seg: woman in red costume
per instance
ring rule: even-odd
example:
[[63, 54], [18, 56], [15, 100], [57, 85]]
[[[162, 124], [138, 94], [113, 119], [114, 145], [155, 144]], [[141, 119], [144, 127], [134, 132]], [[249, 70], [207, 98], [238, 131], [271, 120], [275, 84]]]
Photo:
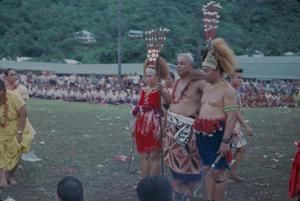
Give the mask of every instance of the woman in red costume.
[[146, 82], [146, 86], [141, 91], [140, 97], [137, 105], [132, 112], [136, 119], [134, 129], [134, 136], [136, 144], [137, 150], [141, 158], [141, 173], [142, 177], [151, 176], [155, 176], [160, 175], [160, 169], [161, 165], [160, 162], [161, 140], [161, 126], [161, 120], [163, 113], [161, 106], [161, 93], [166, 93], [164, 88], [159, 91], [157, 87], [159, 80], [159, 76], [164, 79], [168, 76], [168, 70], [166, 61], [159, 56], [156, 67], [147, 59], [144, 65], [145, 68], [144, 73], [144, 77]]
[[294, 159], [291, 170], [289, 184], [289, 189], [288, 194], [290, 198], [295, 198], [296, 196], [299, 201], [300, 199], [300, 141], [296, 142], [295, 141], [295, 145], [297, 146], [297, 151], [294, 157]]

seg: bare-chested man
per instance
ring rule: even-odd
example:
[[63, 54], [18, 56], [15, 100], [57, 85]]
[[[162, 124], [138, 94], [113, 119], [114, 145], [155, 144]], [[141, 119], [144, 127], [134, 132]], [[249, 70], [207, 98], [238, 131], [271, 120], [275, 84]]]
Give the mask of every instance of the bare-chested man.
[[[208, 198], [209, 201], [223, 201], [224, 197], [226, 177], [225, 174], [225, 169], [229, 167], [225, 155], [231, 150], [229, 145], [231, 138], [233, 129], [235, 124], [238, 107], [235, 89], [227, 82], [223, 78], [224, 73], [229, 74], [233, 73], [235, 64], [233, 51], [228, 46], [223, 39], [213, 39], [213, 48], [209, 51], [202, 64], [204, 72], [204, 76], [207, 83], [205, 85], [203, 91], [199, 116], [194, 123], [193, 127], [197, 132], [196, 136], [199, 153], [201, 157], [202, 163], [207, 174], [205, 179]], [[223, 156], [217, 161], [218, 156]]]
[[168, 121], [165, 135], [163, 140], [164, 158], [165, 163], [170, 169], [172, 177], [172, 182], [175, 198], [182, 200], [188, 200], [192, 193], [195, 183], [201, 179], [200, 168], [201, 168], [199, 155], [196, 144], [196, 136], [192, 134], [192, 125], [198, 114], [202, 93], [201, 89], [205, 81], [191, 79], [193, 76], [193, 68], [194, 60], [191, 54], [186, 53], [177, 55], [177, 72], [180, 78], [176, 82], [173, 89], [172, 98], [168, 101], [171, 103], [167, 115]]

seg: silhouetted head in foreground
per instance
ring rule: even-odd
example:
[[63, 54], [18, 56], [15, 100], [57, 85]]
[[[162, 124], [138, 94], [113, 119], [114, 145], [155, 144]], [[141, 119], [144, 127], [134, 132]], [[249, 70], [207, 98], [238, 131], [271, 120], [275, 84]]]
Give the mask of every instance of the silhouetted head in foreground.
[[141, 180], [138, 184], [137, 189], [137, 194], [140, 201], [171, 201], [173, 200], [172, 189], [170, 182], [165, 177], [159, 176], [154, 176], [152, 177], [146, 177]]
[[71, 176], [66, 176], [59, 182], [57, 188], [57, 192], [58, 200], [61, 201], [84, 201], [83, 194], [83, 187], [81, 182], [77, 179]]

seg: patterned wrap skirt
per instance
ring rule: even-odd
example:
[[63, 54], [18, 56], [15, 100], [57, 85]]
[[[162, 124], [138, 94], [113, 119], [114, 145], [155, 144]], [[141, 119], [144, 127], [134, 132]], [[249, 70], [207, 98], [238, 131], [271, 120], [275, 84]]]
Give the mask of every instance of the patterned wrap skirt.
[[[193, 133], [192, 127], [194, 119], [180, 115], [168, 111], [166, 132], [163, 139], [164, 162], [171, 170], [172, 175], [174, 179], [179, 179], [186, 183], [198, 180], [201, 178], [201, 166], [200, 159], [196, 143], [196, 137]], [[189, 131], [189, 135], [186, 139], [186, 143], [178, 143], [178, 140], [176, 140], [176, 136], [180, 136], [179, 135], [181, 131], [185, 131], [185, 136]]]

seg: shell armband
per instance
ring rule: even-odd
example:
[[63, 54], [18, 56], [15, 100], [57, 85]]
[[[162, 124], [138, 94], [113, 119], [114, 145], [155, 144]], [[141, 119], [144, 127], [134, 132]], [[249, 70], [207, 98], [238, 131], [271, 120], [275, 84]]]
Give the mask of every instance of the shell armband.
[[238, 105], [226, 105], [228, 106], [224, 106], [224, 111], [225, 113], [235, 111], [237, 111], [239, 107]]

